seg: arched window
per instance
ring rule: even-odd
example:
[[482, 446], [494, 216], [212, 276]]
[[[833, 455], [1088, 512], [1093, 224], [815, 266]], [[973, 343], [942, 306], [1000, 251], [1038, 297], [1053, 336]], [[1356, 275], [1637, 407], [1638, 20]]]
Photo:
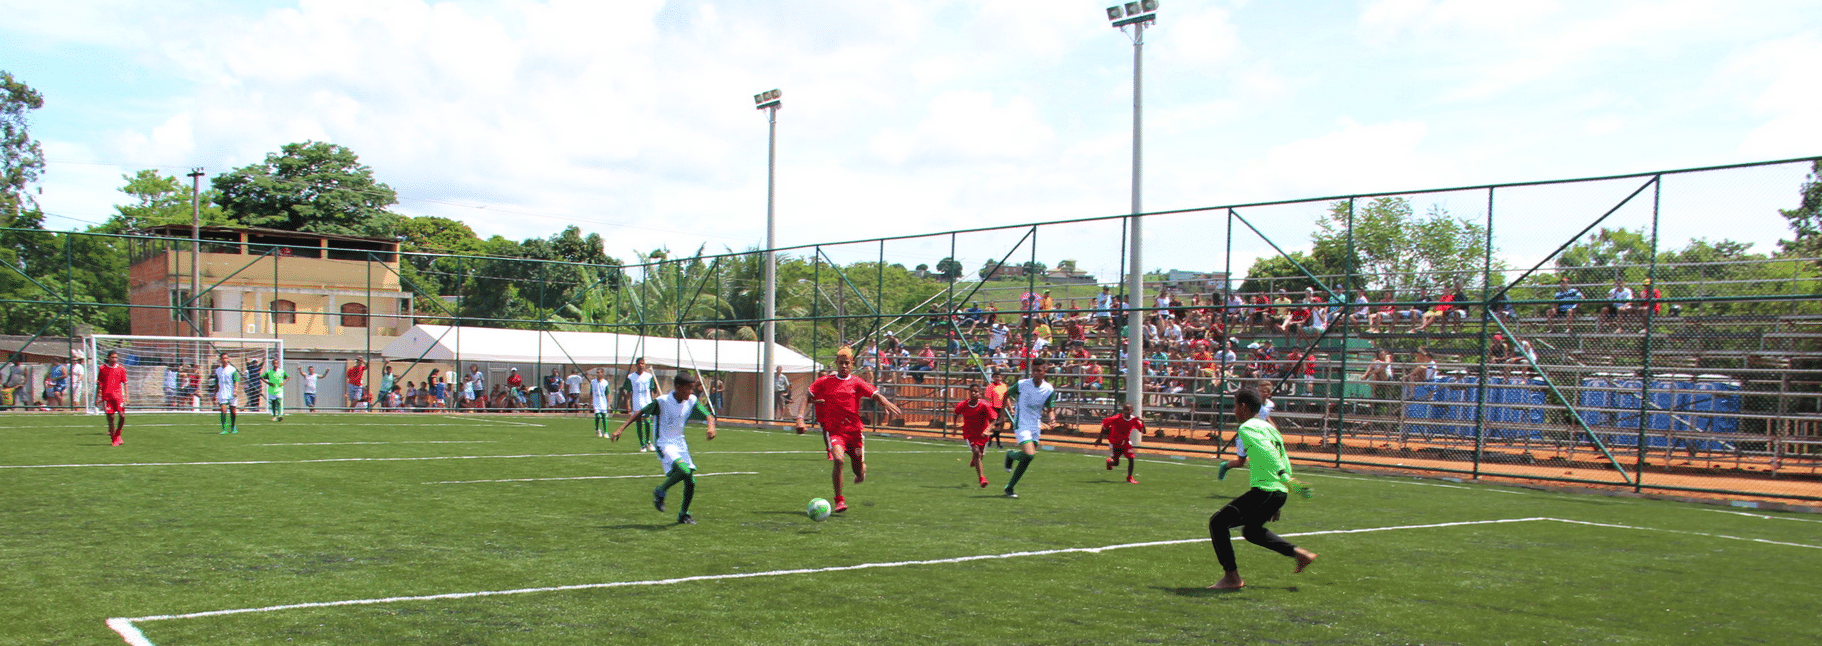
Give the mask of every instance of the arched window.
[[343, 327], [366, 327], [368, 323], [368, 307], [363, 303], [351, 302], [341, 305], [342, 323]]
[[287, 300], [279, 299], [271, 302], [270, 307], [272, 314], [274, 323], [279, 324], [296, 324], [296, 306], [294, 302]]

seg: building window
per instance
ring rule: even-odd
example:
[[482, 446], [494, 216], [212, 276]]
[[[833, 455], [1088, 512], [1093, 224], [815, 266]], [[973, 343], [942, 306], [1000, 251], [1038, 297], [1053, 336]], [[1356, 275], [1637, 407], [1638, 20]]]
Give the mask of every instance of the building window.
[[292, 301], [280, 299], [271, 302], [270, 307], [273, 317], [274, 324], [296, 324], [296, 304]]
[[343, 327], [368, 327], [368, 309], [366, 305], [361, 303], [352, 302], [341, 305], [342, 323]]

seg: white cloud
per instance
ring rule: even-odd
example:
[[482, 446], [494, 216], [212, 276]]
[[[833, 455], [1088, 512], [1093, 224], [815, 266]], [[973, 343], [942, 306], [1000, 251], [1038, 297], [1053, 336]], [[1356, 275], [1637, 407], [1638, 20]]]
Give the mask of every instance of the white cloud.
[[1822, 151], [1822, 118], [1818, 118], [1816, 106], [1822, 105], [1822, 87], [1815, 82], [1817, 69], [1822, 68], [1822, 42], [1813, 33], [1766, 43], [1742, 53], [1729, 62], [1722, 72], [1732, 81], [1729, 85], [1747, 94], [1746, 98], [1754, 113], [1765, 120], [1746, 133], [1740, 143], [1740, 151], [1747, 155], [1770, 158], [1809, 155]]

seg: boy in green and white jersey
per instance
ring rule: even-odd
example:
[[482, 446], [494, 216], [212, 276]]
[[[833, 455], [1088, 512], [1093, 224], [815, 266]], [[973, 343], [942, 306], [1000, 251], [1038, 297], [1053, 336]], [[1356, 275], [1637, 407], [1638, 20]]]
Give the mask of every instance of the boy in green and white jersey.
[[658, 511], [666, 511], [665, 501], [667, 490], [681, 481], [684, 485], [684, 498], [677, 518], [679, 524], [697, 524], [689, 512], [695, 488], [693, 476], [697, 469], [690, 457], [684, 433], [685, 426], [691, 418], [705, 419], [707, 428], [706, 436], [710, 441], [716, 437], [715, 418], [699, 401], [695, 394], [697, 379], [685, 372], [679, 371], [674, 378], [674, 389], [669, 395], [655, 399], [635, 413], [609, 436], [611, 441], [617, 441], [625, 429], [644, 419], [655, 419], [654, 450], [659, 454], [662, 472], [668, 479], [653, 491], [653, 503]]
[[[1036, 455], [1040, 443], [1043, 424], [1047, 421], [1054, 423], [1054, 406], [1057, 396], [1055, 385], [1046, 380], [1047, 364], [1043, 358], [1032, 358], [1030, 362], [1030, 378], [1019, 381], [1005, 393], [1013, 412], [1017, 448], [1007, 452], [1004, 467], [1013, 474], [1003, 492], [1006, 497], [1017, 498], [1015, 488]], [[1016, 471], [1013, 462], [1017, 462]]]
[[216, 400], [220, 412], [221, 434], [238, 433], [237, 422], [237, 392], [241, 379], [240, 371], [232, 365], [226, 353], [220, 353], [218, 360], [218, 364], [213, 373], [216, 390]]
[[588, 382], [591, 398], [592, 409], [594, 416], [594, 424], [598, 437], [607, 437], [608, 433], [610, 406], [610, 394], [611, 386], [604, 369], [598, 368], [594, 370], [594, 378]]
[[282, 422], [284, 415], [283, 399], [284, 395], [284, 385], [289, 376], [279, 362], [274, 362], [270, 368], [263, 373], [262, 379], [266, 386], [269, 410], [271, 412], [273, 421]]
[[1247, 465], [1251, 488], [1212, 516], [1209, 521], [1210, 538], [1225, 575], [1211, 589], [1239, 589], [1245, 585], [1238, 572], [1229, 534], [1230, 527], [1241, 526], [1245, 540], [1295, 559], [1297, 574], [1317, 559], [1317, 554], [1291, 544], [1264, 527], [1265, 523], [1275, 520], [1293, 487], [1305, 498], [1310, 496], [1309, 488], [1293, 478], [1293, 471], [1280, 434], [1269, 422], [1256, 416], [1262, 404], [1256, 391], [1243, 389], [1235, 393], [1233, 399], [1233, 414], [1240, 423], [1237, 433], [1245, 451], [1240, 458], [1220, 465], [1217, 477], [1223, 480], [1230, 469]]

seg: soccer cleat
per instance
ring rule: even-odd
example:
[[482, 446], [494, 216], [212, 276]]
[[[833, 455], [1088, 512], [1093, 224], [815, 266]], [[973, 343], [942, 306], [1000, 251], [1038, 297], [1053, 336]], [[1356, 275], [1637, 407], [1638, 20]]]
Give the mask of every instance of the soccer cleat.
[[980, 479], [980, 487], [985, 488], [989, 485], [989, 481], [986, 478], [982, 477]]
[[218, 434], [228, 434], [231, 432], [225, 429]]
[[1004, 496], [1010, 498], [1018, 498], [1018, 495], [1014, 491], [1014, 490], [1009, 487], [1003, 490]]
[[695, 525], [699, 523], [690, 515], [685, 513], [679, 515], [677, 520], [678, 524]]
[[1127, 483], [1132, 484], [1139, 484], [1133, 476], [1129, 476], [1126, 480]]
[[123, 443], [122, 439], [118, 437], [114, 437], [111, 442], [111, 446], [121, 446]]
[[653, 496], [653, 503], [656, 510], [662, 512], [666, 511], [665, 502], [664, 504], [665, 496], [659, 491], [655, 490]]
[[238, 432], [238, 428], [237, 426], [230, 428], [230, 433], [237, 434]]
[[1224, 480], [1231, 467], [1231, 463], [1227, 461], [1223, 461], [1218, 467], [1217, 476], [1217, 480]]
[[848, 508], [845, 502], [845, 497], [837, 496], [835, 500], [835, 504], [831, 512], [832, 513], [838, 513], [845, 512]]
[[1106, 470], [1111, 470], [1115, 467], [1117, 463], [1117, 459], [1109, 457], [1105, 462]]

